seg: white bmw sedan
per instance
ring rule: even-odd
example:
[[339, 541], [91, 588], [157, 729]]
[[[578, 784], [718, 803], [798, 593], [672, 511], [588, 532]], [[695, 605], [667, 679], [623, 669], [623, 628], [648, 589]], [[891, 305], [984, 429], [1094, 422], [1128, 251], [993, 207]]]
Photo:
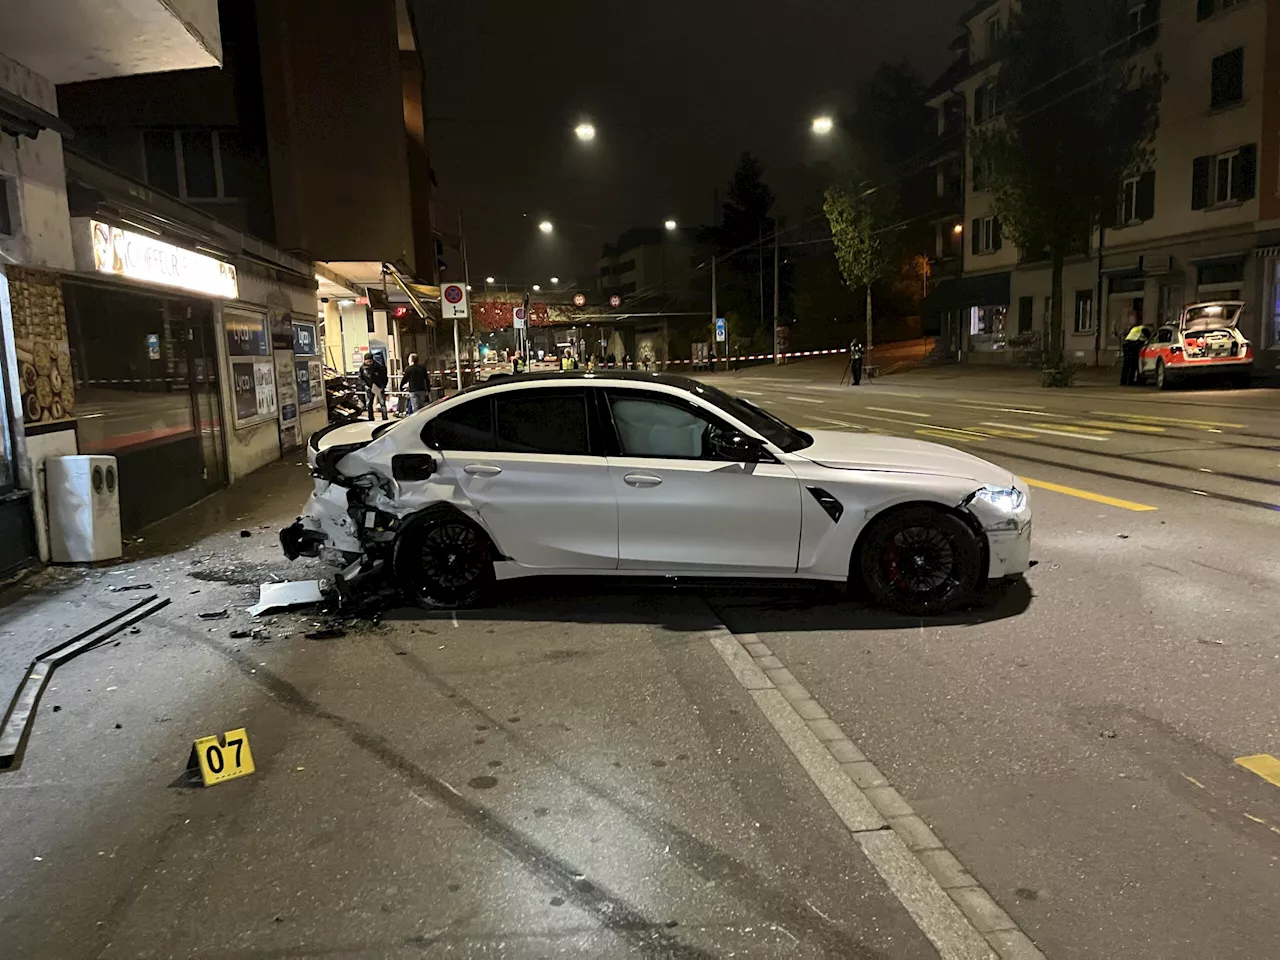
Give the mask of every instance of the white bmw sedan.
[[347, 568], [338, 581], [372, 573], [393, 576], [405, 592], [429, 606], [473, 604], [495, 579], [554, 574], [822, 580], [861, 586], [880, 604], [919, 614], [950, 611], [976, 599], [988, 579], [1020, 577], [1030, 566], [1031, 513], [1027, 489], [1010, 471], [945, 445], [882, 436], [796, 429], [744, 399], [685, 377], [643, 374], [548, 373], [492, 381], [459, 393], [393, 424], [360, 422], [331, 427], [311, 437], [309, 455], [316, 486], [301, 518], [280, 535], [287, 556], [317, 556]]

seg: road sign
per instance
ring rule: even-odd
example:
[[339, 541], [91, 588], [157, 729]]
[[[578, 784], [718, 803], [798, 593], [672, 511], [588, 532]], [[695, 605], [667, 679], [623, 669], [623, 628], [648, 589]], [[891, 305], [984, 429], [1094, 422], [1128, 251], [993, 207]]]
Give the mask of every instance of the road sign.
[[610, 297], [609, 303], [611, 307], [616, 308], [621, 306], [622, 300], [621, 296], [615, 294]]
[[463, 284], [450, 283], [442, 286], [442, 316], [446, 319], [464, 318], [469, 315], [466, 289]]
[[256, 769], [248, 740], [247, 731], [242, 727], [219, 736], [209, 736], [195, 740], [188, 761], [188, 772], [198, 771], [205, 787], [210, 786], [254, 773]]
[[584, 293], [576, 293], [573, 297], [573, 305], [580, 308], [586, 305], [586, 297]]
[[157, 334], [147, 334], [146, 338], [149, 360], [161, 360], [160, 336]]
[[715, 321], [715, 336], [717, 342], [726, 342], [726, 323], [725, 318], [717, 318]]
[[513, 309], [513, 321], [515, 329], [523, 329], [526, 324], [527, 315], [526, 310], [523, 306], [518, 306]]

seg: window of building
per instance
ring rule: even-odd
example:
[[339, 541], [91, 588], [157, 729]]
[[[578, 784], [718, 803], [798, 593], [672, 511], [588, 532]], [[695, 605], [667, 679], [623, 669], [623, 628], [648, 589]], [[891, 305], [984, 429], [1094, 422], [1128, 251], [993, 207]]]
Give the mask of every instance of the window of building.
[[988, 189], [990, 170], [989, 163], [982, 158], [975, 157], [973, 162], [972, 179], [972, 184], [974, 192], [982, 192]]
[[998, 217], [990, 216], [981, 218], [976, 218], [972, 221], [971, 252], [976, 255], [990, 253], [1000, 250], [1002, 246], [1001, 226]]
[[1018, 317], [1018, 333], [1022, 334], [1031, 332], [1033, 328], [1033, 310], [1034, 298], [1030, 296], [1024, 296], [1019, 298]]
[[998, 13], [989, 17], [986, 21], [986, 32], [987, 54], [988, 58], [994, 56], [997, 47], [1003, 35], [1003, 24]]
[[1241, 103], [1244, 98], [1244, 48], [1240, 47], [1214, 58], [1212, 62], [1211, 79], [1211, 109], [1221, 109]]
[[1257, 145], [1251, 144], [1239, 148], [1214, 155], [1198, 157], [1194, 160], [1192, 184], [1192, 209], [1201, 209], [1250, 200], [1255, 196]]
[[1130, 53], [1152, 45], [1158, 37], [1161, 7], [1161, 0], [1132, 0], [1128, 14], [1129, 40]]
[[1272, 264], [1271, 276], [1273, 281], [1271, 291], [1271, 307], [1269, 321], [1270, 325], [1266, 345], [1272, 348], [1280, 347], [1280, 260], [1274, 260]]
[[1003, 336], [1005, 321], [1008, 309], [1005, 305], [990, 305], [970, 308], [970, 332], [972, 336], [996, 338]]
[[249, 194], [252, 162], [237, 131], [226, 130], [158, 128], [143, 131], [143, 142], [146, 179], [149, 186], [182, 199], [197, 200], [239, 199]]
[[1216, 14], [1231, 8], [1245, 1], [1243, 0], [1197, 0], [1197, 19], [1201, 21], [1207, 20]]
[[1148, 171], [1139, 176], [1126, 179], [1122, 186], [1118, 226], [1125, 226], [1151, 219], [1154, 215], [1155, 193], [1155, 171]]
[[0, 176], [0, 236], [8, 237], [16, 235], [15, 223], [16, 219], [15, 213], [16, 203], [15, 179], [8, 177]]
[[1093, 290], [1078, 290], [1075, 295], [1074, 328], [1074, 333], [1085, 333], [1093, 331], [1094, 327], [1093, 302]]
[[577, 390], [542, 389], [503, 393], [494, 398], [497, 449], [505, 452], [559, 455], [589, 455], [585, 392]]
[[995, 80], [987, 80], [975, 90], [974, 119], [975, 125], [979, 125], [995, 117], [999, 112], [1000, 104]]

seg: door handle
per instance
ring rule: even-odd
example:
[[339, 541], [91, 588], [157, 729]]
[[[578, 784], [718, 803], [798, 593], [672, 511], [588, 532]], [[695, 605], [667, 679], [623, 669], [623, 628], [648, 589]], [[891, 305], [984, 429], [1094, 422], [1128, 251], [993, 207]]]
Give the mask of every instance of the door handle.
[[662, 478], [657, 476], [644, 474], [628, 474], [624, 476], [624, 482], [631, 486], [641, 488], [655, 487], [663, 483]]
[[490, 464], [471, 463], [464, 466], [464, 472], [471, 476], [486, 477], [491, 477], [499, 475], [502, 471], [501, 467]]

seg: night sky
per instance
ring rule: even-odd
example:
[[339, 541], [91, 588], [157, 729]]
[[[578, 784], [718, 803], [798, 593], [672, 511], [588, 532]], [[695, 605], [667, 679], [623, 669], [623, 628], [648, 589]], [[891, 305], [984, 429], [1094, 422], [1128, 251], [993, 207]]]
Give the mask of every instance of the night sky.
[[[430, 147], [437, 176], [437, 228], [454, 231], [459, 207], [464, 212], [473, 281], [488, 274], [521, 283], [594, 274], [601, 246], [632, 225], [657, 225], [670, 216], [687, 225], [711, 219], [714, 190], [726, 185], [738, 156], [745, 148], [759, 155], [784, 212], [797, 210], [813, 196], [812, 164], [835, 146], [815, 144], [807, 128], [814, 113], [841, 111], [858, 81], [884, 59], [909, 58], [929, 84], [946, 66], [957, 20], [973, 0], [735, 0], [591, 0], [416, 0], [426, 43]], [[599, 130], [595, 143], [583, 146], [571, 130], [582, 119], [590, 119]], [[551, 239], [537, 232], [536, 222], [545, 217], [557, 223]]]

